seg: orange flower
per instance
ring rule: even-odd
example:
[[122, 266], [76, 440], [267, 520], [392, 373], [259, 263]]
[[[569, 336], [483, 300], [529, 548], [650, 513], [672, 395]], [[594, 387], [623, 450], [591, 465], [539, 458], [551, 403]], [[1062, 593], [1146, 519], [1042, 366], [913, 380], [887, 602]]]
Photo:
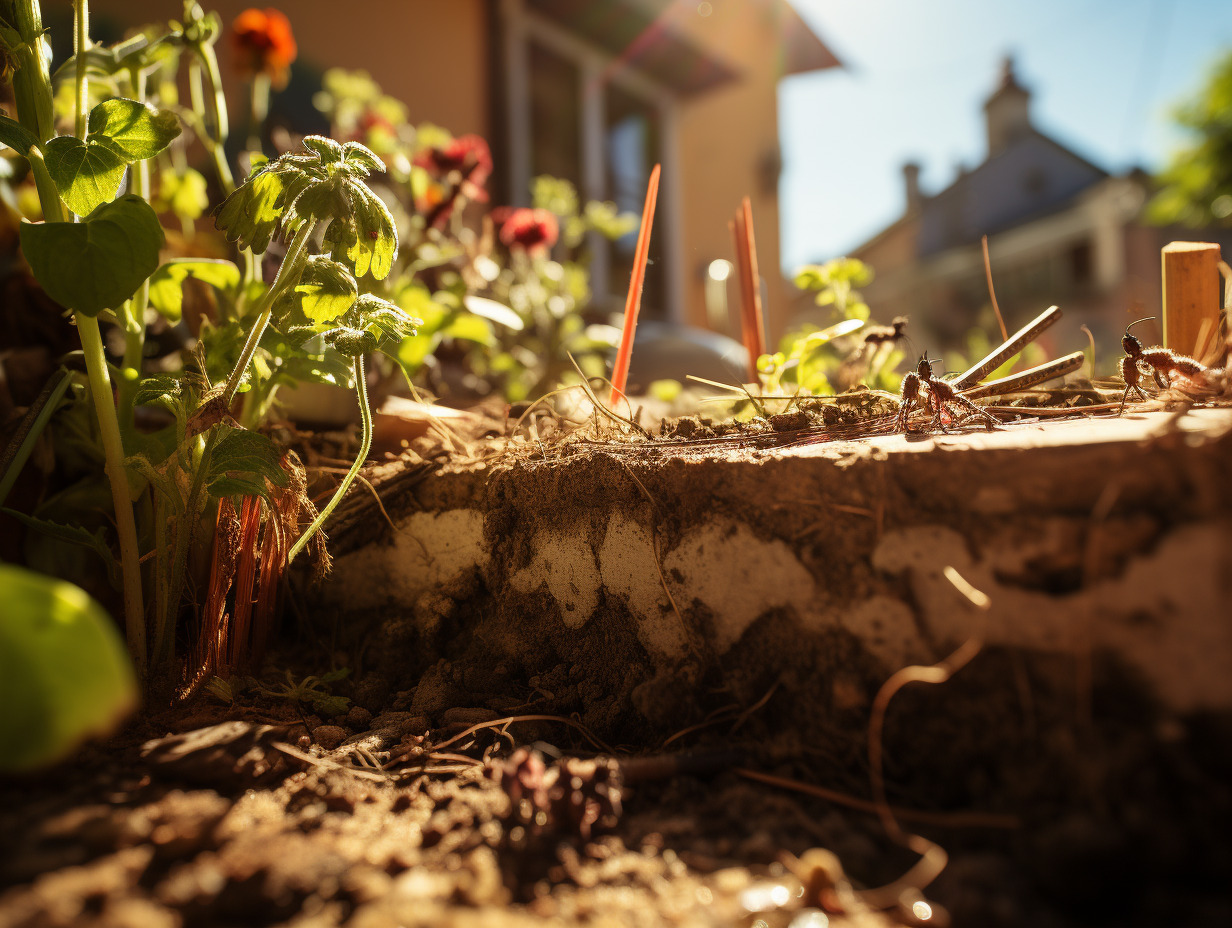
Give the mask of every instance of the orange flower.
[[238, 69], [248, 77], [263, 73], [269, 76], [274, 86], [280, 88], [286, 86], [290, 66], [297, 56], [297, 47], [289, 21], [285, 15], [277, 9], [269, 8], [263, 10], [251, 8], [240, 13], [232, 23], [232, 38]]
[[532, 256], [546, 253], [557, 241], [559, 234], [559, 228], [556, 216], [548, 210], [539, 208], [518, 208], [508, 212], [500, 230], [500, 239], [507, 247], [523, 249]]

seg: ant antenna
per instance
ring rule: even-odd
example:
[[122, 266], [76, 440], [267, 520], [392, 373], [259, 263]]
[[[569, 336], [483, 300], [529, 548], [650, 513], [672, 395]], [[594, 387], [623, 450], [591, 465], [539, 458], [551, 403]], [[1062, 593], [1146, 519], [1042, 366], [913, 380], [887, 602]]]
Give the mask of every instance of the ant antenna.
[[1127, 337], [1130, 329], [1139, 324], [1146, 321], [1156, 319], [1154, 315], [1143, 317], [1129, 324], [1125, 330]]

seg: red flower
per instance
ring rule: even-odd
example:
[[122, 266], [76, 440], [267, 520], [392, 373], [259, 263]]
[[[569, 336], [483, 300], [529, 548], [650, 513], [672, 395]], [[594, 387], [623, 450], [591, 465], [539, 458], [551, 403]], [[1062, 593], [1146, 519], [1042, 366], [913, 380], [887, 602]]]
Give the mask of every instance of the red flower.
[[471, 134], [454, 138], [443, 146], [427, 148], [419, 153], [414, 160], [415, 165], [432, 171], [442, 177], [456, 171], [462, 174], [461, 192], [472, 200], [485, 201], [486, 197], [483, 187], [492, 171], [493, 164], [488, 144], [481, 136]]
[[546, 209], [536, 208], [519, 208], [510, 211], [504, 219], [500, 231], [500, 239], [507, 247], [524, 249], [528, 254], [535, 255], [545, 254], [556, 242], [559, 234], [558, 222], [555, 215]]
[[267, 74], [275, 86], [280, 88], [286, 86], [290, 66], [297, 56], [297, 47], [289, 21], [285, 15], [277, 9], [269, 8], [263, 10], [251, 8], [240, 13], [232, 23], [232, 40], [236, 55], [237, 66], [242, 73], [251, 76], [262, 73]]

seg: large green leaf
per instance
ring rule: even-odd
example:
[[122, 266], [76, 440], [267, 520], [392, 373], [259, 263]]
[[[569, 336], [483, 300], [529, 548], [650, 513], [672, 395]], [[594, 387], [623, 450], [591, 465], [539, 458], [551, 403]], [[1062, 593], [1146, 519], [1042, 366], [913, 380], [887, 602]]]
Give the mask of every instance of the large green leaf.
[[118, 307], [133, 294], [157, 267], [163, 235], [157, 216], [149, 205], [137, 195], [131, 194], [99, 207], [80, 223], [59, 222], [23, 223], [20, 232], [22, 250], [36, 278], [48, 295], [62, 306], [92, 316], [104, 310]]
[[78, 216], [87, 215], [99, 206], [112, 200], [119, 190], [127, 164], [123, 156], [107, 143], [93, 140], [84, 141], [72, 136], [60, 136], [49, 141], [45, 147], [45, 158], [47, 169], [66, 206]]
[[112, 99], [96, 105], [89, 114], [87, 140], [93, 142], [105, 138], [128, 162], [149, 159], [164, 151], [181, 132], [178, 116], [169, 111], [161, 111], [147, 104], [128, 99]]
[[216, 227], [225, 233], [227, 239], [262, 254], [267, 249], [280, 221], [282, 201], [286, 187], [283, 176], [274, 169], [263, 169], [252, 176], [225, 199], [217, 210]]
[[0, 744], [0, 768], [27, 769], [53, 762], [70, 753], [83, 739], [109, 733], [138, 703], [136, 679], [119, 636], [105, 611], [77, 586], [13, 566], [0, 564], [0, 600], [5, 604], [0, 619]]
[[382, 280], [389, 274], [398, 250], [398, 239], [392, 216], [382, 200], [361, 183], [351, 184], [355, 239], [348, 250], [347, 257], [354, 263], [356, 276], [361, 277], [370, 271], [375, 280]]
[[24, 155], [37, 143], [36, 137], [17, 121], [7, 116], [0, 114], [0, 142]]
[[165, 263], [159, 267], [150, 279], [149, 302], [159, 313], [172, 322], [177, 322], [181, 319], [183, 296], [183, 283], [189, 276], [199, 279], [221, 291], [228, 291], [237, 286], [242, 275], [234, 262], [222, 259], [180, 258]]

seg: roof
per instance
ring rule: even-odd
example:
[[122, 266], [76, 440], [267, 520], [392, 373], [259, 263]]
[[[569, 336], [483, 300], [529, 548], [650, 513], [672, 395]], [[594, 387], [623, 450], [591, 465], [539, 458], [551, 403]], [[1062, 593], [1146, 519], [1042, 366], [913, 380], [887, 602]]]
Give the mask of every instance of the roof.
[[[688, 36], [662, 14], [672, 5], [673, 0], [527, 0], [527, 7], [564, 25], [581, 38], [633, 65], [652, 78], [684, 95], [699, 94], [739, 78], [739, 71], [714, 51], [704, 47]], [[795, 74], [841, 66], [840, 62], [786, 0], [714, 0], [715, 4], [726, 2], [757, 2], [768, 6], [780, 29], [784, 74]]]

